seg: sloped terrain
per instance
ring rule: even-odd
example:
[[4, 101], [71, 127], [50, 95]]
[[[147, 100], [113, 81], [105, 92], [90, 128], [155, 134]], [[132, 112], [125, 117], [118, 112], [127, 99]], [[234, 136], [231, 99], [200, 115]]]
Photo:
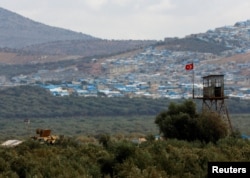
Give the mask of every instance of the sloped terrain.
[[222, 64], [230, 62], [242, 63], [249, 62], [250, 60], [250, 52], [242, 54], [238, 54], [228, 57], [224, 58], [220, 58], [216, 60], [213, 60], [208, 63], [211, 63]]
[[224, 45], [211, 42], [198, 39], [199, 38], [190, 37], [186, 37], [188, 38], [180, 38], [182, 39], [177, 38], [173, 38], [166, 40], [165, 41], [162, 46], [163, 47], [169, 50], [178, 51], [188, 51], [205, 53], [209, 53], [218, 54], [226, 50], [229, 50], [230, 48], [224, 46]]
[[9, 52], [0, 52], [0, 64], [4, 65], [8, 64], [9, 65], [18, 65], [33, 64], [46, 63], [51, 62], [68, 60], [75, 59], [79, 58], [81, 56], [71, 55], [73, 56], [61, 55], [34, 55], [17, 53]]
[[0, 47], [21, 48], [29, 45], [43, 43], [60, 40], [71, 40], [82, 39], [80, 40], [86, 39], [90, 40], [91, 39], [95, 39], [94, 37], [81, 33], [73, 32], [73, 31], [55, 27], [48, 26], [34, 21], [12, 12], [2, 8], [0, 8]]
[[46, 25], [34, 21], [0, 7], [0, 64], [11, 64], [9, 65], [18, 64], [34, 64], [48, 62], [56, 62], [58, 61], [75, 59], [85, 57], [100, 57], [123, 53], [129, 51], [142, 48], [156, 43], [156, 41], [130, 40], [103, 40], [92, 37], [92, 36]]
[[108, 55], [122, 53], [127, 52], [131, 50], [138, 49], [151, 45], [155, 44], [157, 41], [150, 40], [146, 41], [140, 40], [101, 40], [97, 39], [95, 40], [76, 40], [58, 41], [47, 43], [29, 46], [25, 48], [23, 48], [24, 51], [35, 54], [40, 54], [61, 55], [78, 55], [86, 57], [87, 56], [93, 56]]

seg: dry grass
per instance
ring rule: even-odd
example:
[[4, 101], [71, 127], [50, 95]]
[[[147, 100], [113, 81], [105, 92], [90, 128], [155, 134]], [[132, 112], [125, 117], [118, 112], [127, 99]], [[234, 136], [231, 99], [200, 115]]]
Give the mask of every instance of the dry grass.
[[209, 61], [208, 62], [208, 63], [223, 64], [230, 62], [234, 62], [233, 61], [237, 63], [240, 63], [249, 62], [250, 56], [250, 51], [249, 53], [243, 54], [239, 54], [229, 57], [223, 58], [219, 58]]
[[13, 65], [18, 64], [31, 64], [51, 62], [54, 62], [67, 60], [80, 58], [82, 56], [76, 56], [70, 55], [72, 56], [62, 55], [20, 55], [16, 53], [0, 52], [0, 63], [3, 64], [9, 64]]

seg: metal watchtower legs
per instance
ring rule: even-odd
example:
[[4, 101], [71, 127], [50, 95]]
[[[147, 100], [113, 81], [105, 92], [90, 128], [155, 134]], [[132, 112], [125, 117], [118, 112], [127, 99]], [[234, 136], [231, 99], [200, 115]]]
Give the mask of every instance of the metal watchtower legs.
[[232, 125], [230, 120], [228, 111], [225, 101], [224, 103], [224, 99], [219, 100], [215, 99], [203, 99], [203, 103], [202, 108], [204, 110], [209, 110], [209, 111], [218, 113], [222, 118], [227, 125], [229, 132], [232, 133], [233, 129], [232, 130]]

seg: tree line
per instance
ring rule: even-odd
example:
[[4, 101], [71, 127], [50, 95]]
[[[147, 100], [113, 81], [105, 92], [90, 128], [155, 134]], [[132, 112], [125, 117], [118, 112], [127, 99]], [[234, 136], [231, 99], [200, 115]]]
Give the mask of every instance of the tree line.
[[[164, 98], [155, 99], [147, 98], [135, 98], [119, 97], [115, 98], [95, 97], [78, 97], [74, 96], [64, 97], [56, 97], [52, 95], [46, 90], [36, 86], [20, 86], [18, 87], [14, 87], [8, 88], [1, 90], [0, 95], [0, 118], [37, 118], [35, 117], [44, 118], [62, 117], [83, 116], [126, 116], [145, 115], [149, 115], [153, 116], [167, 109], [167, 108], [171, 102], [171, 100]], [[249, 113], [249, 109], [250, 103], [249, 101], [236, 100], [230, 99], [228, 103], [229, 110], [230, 114], [233, 113]], [[197, 110], [201, 104], [199, 100], [197, 104]], [[176, 100], [177, 103], [183, 100]]]

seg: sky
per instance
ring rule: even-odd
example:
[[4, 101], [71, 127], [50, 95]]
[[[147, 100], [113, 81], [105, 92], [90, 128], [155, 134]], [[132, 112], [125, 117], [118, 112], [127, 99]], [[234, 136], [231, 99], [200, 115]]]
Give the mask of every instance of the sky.
[[112, 39], [121, 40], [125, 39], [156, 40], [164, 40], [165, 37], [177, 37], [181, 38], [191, 34], [202, 33], [208, 30], [230, 25], [234, 25], [236, 22], [250, 20], [250, 0], [0, 0], [0, 7], [4, 8], [33, 20], [52, 26], [68, 29], [104, 39]]

